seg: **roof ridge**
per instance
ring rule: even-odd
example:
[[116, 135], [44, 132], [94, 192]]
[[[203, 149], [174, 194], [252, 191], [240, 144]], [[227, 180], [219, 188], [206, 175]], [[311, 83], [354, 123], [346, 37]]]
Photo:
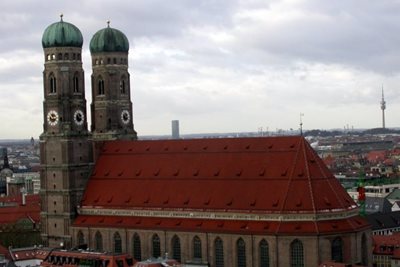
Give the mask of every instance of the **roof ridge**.
[[[293, 163], [290, 165], [291, 169], [287, 185], [286, 193], [284, 195], [284, 199], [280, 210], [281, 214], [284, 210], [286, 202], [287, 202], [289, 190], [292, 183], [294, 171], [295, 171], [295, 165], [297, 161], [298, 156], [300, 152], [300, 146], [299, 146], [293, 159]], [[277, 225], [276, 233], [278, 233], [281, 225], [280, 222], [278, 226]]]
[[[309, 191], [313, 210], [314, 213], [317, 213], [317, 210], [315, 206], [315, 201], [314, 197], [312, 184], [310, 175], [309, 166], [308, 155], [306, 152], [307, 147], [305, 143], [306, 142], [305, 138], [301, 138], [300, 143], [300, 144], [302, 147], [304, 159], [304, 165], [306, 169], [306, 176], [308, 180]], [[314, 221], [317, 233], [320, 233], [318, 225], [316, 221]]]

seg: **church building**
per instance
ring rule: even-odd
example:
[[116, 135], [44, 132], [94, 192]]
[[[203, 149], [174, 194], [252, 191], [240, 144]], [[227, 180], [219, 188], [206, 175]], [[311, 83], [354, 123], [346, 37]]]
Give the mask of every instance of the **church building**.
[[371, 230], [367, 221], [359, 215], [358, 207], [302, 136], [140, 141], [134, 129], [128, 61], [129, 43], [127, 37], [120, 31], [109, 26], [96, 32], [89, 43], [92, 60], [91, 90], [92, 98], [90, 106], [91, 126], [88, 131], [87, 113], [82, 62], [83, 35], [75, 25], [63, 21], [62, 16], [60, 21], [47, 26], [42, 38], [44, 53], [44, 73], [43, 132], [41, 136], [41, 161], [42, 237], [45, 243], [52, 247], [64, 246], [68, 248], [86, 246], [91, 250], [131, 254], [137, 261], [166, 255], [183, 263], [203, 264], [215, 267], [230, 266], [240, 267], [251, 266], [317, 266], [322, 262], [332, 260], [341, 262], [371, 265]]

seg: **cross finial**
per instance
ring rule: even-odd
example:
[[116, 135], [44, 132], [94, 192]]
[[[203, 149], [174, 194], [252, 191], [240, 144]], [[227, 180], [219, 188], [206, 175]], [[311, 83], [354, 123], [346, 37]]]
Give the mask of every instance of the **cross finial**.
[[63, 21], [63, 13], [60, 14], [61, 21]]
[[107, 20], [107, 26], [109, 29], [110, 25], [110, 20]]

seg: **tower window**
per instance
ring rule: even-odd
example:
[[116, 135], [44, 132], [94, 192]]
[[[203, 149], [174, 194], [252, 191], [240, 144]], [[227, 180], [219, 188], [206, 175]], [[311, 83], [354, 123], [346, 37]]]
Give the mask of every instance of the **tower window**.
[[104, 79], [103, 81], [101, 77], [98, 81], [98, 95], [103, 95], [105, 94], [104, 89]]
[[113, 58], [113, 63], [116, 64], [117, 64], [117, 59], [115, 58]]
[[69, 60], [69, 55], [70, 54], [66, 53], [64, 55], [64, 60]]
[[126, 83], [124, 79], [124, 77], [120, 82], [120, 93], [122, 94], [126, 94]]
[[122, 242], [120, 234], [117, 231], [114, 235], [114, 252], [117, 253], [122, 253]]
[[49, 53], [47, 56], [47, 61], [50, 61], [51, 59], [51, 55]]
[[111, 63], [111, 59], [109, 58], [107, 58], [107, 64], [110, 64]]
[[49, 79], [50, 87], [50, 94], [52, 94], [56, 93], [57, 90], [56, 89], [57, 85], [56, 87], [56, 78], [52, 75], [54, 74], [51, 74]]
[[58, 60], [62, 60], [62, 53], [58, 53], [58, 57], [57, 58]]
[[52, 54], [51, 58], [52, 56], [52, 60], [55, 60], [56, 59], [55, 54]]
[[103, 249], [103, 241], [101, 233], [98, 230], [95, 235], [95, 250], [98, 251], [102, 251]]
[[74, 93], [79, 93], [79, 80], [78, 76], [74, 76], [73, 81], [73, 89]]
[[81, 60], [81, 54], [79, 52], [77, 55], [77, 60]]
[[74, 52], [72, 55], [72, 59], [75, 60], [76, 60], [76, 54]]

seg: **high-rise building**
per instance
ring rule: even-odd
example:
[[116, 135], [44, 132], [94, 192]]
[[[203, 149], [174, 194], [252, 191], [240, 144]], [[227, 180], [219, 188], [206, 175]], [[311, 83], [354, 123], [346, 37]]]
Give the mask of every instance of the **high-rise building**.
[[172, 120], [171, 124], [172, 130], [172, 139], [178, 139], [180, 138], [179, 127], [179, 120]]

